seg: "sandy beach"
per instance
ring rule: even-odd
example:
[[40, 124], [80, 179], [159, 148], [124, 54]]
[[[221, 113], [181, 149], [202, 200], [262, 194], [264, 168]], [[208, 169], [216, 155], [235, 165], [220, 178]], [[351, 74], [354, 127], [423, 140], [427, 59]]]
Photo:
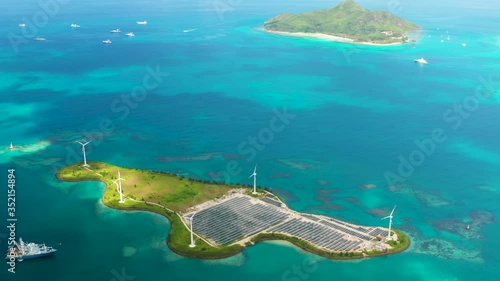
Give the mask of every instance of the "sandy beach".
[[405, 44], [401, 42], [383, 44], [379, 43], [363, 42], [357, 42], [352, 39], [348, 38], [331, 35], [319, 33], [289, 32], [273, 31], [262, 29], [264, 31], [270, 33], [287, 36], [316, 39], [335, 42], [354, 44], [360, 45], [379, 46], [395, 46]]

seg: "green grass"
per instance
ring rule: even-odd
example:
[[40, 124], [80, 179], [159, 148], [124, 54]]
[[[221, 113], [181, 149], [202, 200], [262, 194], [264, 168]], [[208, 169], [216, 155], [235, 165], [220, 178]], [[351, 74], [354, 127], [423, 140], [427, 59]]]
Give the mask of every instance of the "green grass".
[[[114, 200], [117, 204], [119, 200], [119, 194], [113, 181], [116, 180], [118, 169], [120, 169], [121, 177], [125, 179], [122, 183], [122, 187], [124, 195], [138, 200], [152, 202], [160, 204], [174, 211], [181, 211], [187, 208], [216, 198], [224, 195], [232, 188], [240, 188], [242, 186], [209, 183], [209, 182], [183, 178], [174, 175], [130, 168], [123, 168], [101, 162], [89, 162], [90, 168], [94, 172], [90, 172], [80, 166], [80, 164], [75, 164], [64, 167], [58, 171], [57, 177], [62, 180], [71, 181], [94, 180], [101, 181], [111, 188], [106, 188], [103, 199], [112, 204]], [[96, 175], [101, 173], [102, 177]]]
[[388, 250], [380, 251], [376, 250], [370, 251], [364, 251], [365, 254], [369, 256], [378, 256], [392, 254], [401, 252], [405, 250], [409, 247], [410, 243], [410, 240], [408, 236], [402, 232], [398, 230], [394, 229], [392, 229], [398, 236], [398, 241], [394, 241], [392, 240], [387, 242], [392, 248]]
[[253, 194], [253, 185], [246, 193], [246, 195], [250, 196], [254, 198], [262, 198], [266, 194], [266, 190], [258, 187], [256, 189], [257, 194]]
[[389, 241], [388, 244], [393, 248], [388, 252], [393, 253], [400, 252], [406, 250], [410, 245], [410, 240], [408, 236], [399, 230], [393, 229], [394, 233], [395, 231], [398, 237], [398, 241]]
[[[384, 43], [390, 43], [403, 42], [408, 39], [404, 36], [408, 32], [420, 29], [417, 25], [402, 19], [386, 11], [370, 11], [363, 8], [352, 0], [347, 0], [342, 3], [330, 9], [307, 12], [300, 14], [281, 14], [267, 21], [264, 26], [265, 29], [271, 31], [292, 32], [319, 33], [349, 38], [359, 42]], [[381, 32], [390, 31], [394, 33], [389, 36]]]

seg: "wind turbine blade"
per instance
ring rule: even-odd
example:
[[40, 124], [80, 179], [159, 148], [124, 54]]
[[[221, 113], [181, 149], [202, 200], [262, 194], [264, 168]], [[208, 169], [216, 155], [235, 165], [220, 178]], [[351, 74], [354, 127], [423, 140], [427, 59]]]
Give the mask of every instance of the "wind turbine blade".
[[80, 144], [83, 146], [84, 144], [79, 141], [76, 142]]
[[396, 204], [390, 214], [390, 216], [392, 216], [396, 207]]
[[248, 177], [250, 178], [254, 176], [254, 174], [252, 174]]
[[386, 216], [386, 217], [380, 219], [383, 220], [389, 218], [390, 218], [390, 216]]
[[256, 169], [257, 165], [255, 165], [254, 170], [253, 174], [254, 173], [255, 174], [256, 173]]

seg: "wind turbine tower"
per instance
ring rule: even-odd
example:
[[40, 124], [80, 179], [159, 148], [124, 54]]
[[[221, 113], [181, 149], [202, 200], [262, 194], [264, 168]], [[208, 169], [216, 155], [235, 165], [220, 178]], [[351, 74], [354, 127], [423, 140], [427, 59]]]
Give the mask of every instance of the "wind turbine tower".
[[249, 178], [254, 177], [254, 183], [253, 190], [252, 194], [257, 194], [256, 189], [256, 177], [257, 175], [256, 170], [256, 166], [258, 165], [255, 165], [253, 173], [251, 174]]
[[84, 160], [84, 162], [83, 166], [85, 167], [89, 167], [88, 163], [87, 165], [86, 159], [85, 146], [91, 142], [91, 141], [84, 143], [78, 141], [79, 144], [82, 145], [82, 152]]
[[387, 240], [390, 240], [390, 236], [392, 224], [393, 214], [396, 207], [396, 205], [395, 205], [390, 214], [390, 215], [383, 218], [381, 219], [383, 220], [389, 218], [389, 230], [387, 236]]
[[118, 193], [120, 194], [120, 199], [119, 203], [124, 203], [125, 201], [123, 199], [123, 192], [122, 190], [121, 181], [125, 181], [125, 179], [121, 178], [120, 172], [118, 169], [118, 178], [113, 182], [116, 184], [117, 184]]
[[189, 246], [190, 247], [192, 248], [196, 246], [194, 242], [193, 231], [193, 221], [194, 215], [197, 213], [194, 213], [190, 218], [190, 232], [191, 232], [190, 234], [191, 242]]

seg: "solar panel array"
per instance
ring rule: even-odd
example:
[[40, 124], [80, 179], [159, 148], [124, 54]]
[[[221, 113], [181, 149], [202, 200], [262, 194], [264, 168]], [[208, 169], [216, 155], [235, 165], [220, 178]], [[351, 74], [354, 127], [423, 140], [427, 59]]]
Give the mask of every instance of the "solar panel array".
[[271, 199], [267, 197], [263, 197], [265, 198], [260, 199], [265, 202], [273, 205], [278, 207], [282, 207], [282, 203], [275, 200]]
[[369, 227], [355, 226], [357, 227], [355, 227], [342, 221], [341, 221], [334, 219], [330, 219], [337, 223], [345, 226], [349, 228], [351, 228], [356, 229], [356, 230], [364, 233], [367, 234], [373, 229]]
[[307, 214], [303, 214], [301, 215], [311, 220], [315, 221], [319, 221], [321, 219], [317, 217], [312, 215]]
[[376, 228], [370, 232], [369, 235], [374, 236], [382, 235], [383, 236], [387, 236], [387, 233], [388, 231], [377, 228]]
[[366, 241], [368, 241], [372, 239], [372, 237], [360, 233], [353, 230], [349, 227], [345, 226], [341, 226], [337, 224], [323, 220], [319, 222], [338, 230], [354, 236]]
[[252, 235], [286, 219], [288, 215], [277, 208], [264, 203], [252, 203], [252, 198], [239, 196], [227, 200], [223, 202], [200, 211], [195, 214], [193, 221], [193, 231], [200, 234], [217, 243], [222, 244], [226, 244], [242, 237]]
[[287, 220], [290, 215], [287, 210], [282, 208], [281, 202], [265, 197], [259, 200], [246, 196], [236, 196], [200, 211], [196, 213], [193, 222], [193, 231], [219, 244], [227, 244], [244, 237], [253, 235], [264, 230], [268, 232], [277, 232], [297, 237], [307, 241], [317, 246], [332, 251], [352, 251], [361, 250], [363, 243], [379, 235], [386, 235], [387, 231], [381, 228], [365, 227], [350, 224], [333, 219], [323, 218], [309, 214], [300, 214], [305, 218], [295, 217], [277, 226], [272, 226]]
[[333, 251], [346, 251], [357, 250], [361, 247], [362, 241], [358, 240], [348, 240], [343, 238], [345, 234], [330, 227], [319, 224], [320, 223], [309, 222], [294, 218], [286, 222], [271, 229], [270, 232], [277, 232], [298, 237], [318, 246]]

